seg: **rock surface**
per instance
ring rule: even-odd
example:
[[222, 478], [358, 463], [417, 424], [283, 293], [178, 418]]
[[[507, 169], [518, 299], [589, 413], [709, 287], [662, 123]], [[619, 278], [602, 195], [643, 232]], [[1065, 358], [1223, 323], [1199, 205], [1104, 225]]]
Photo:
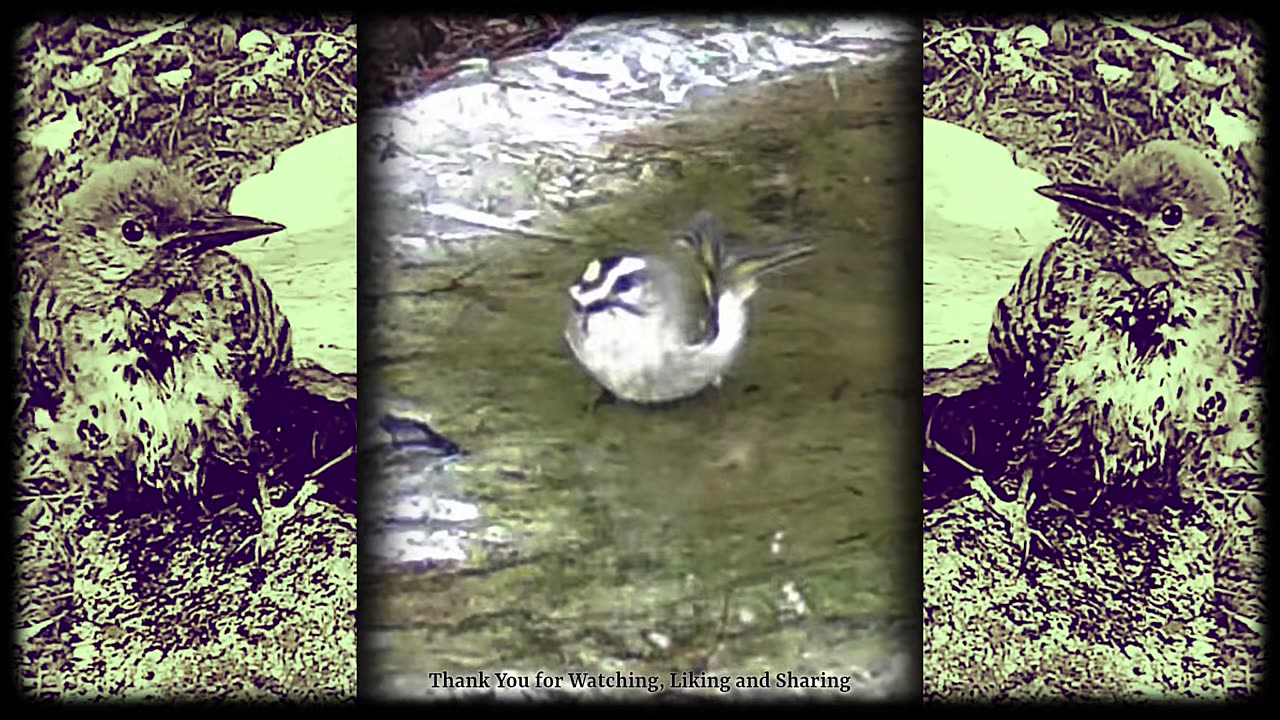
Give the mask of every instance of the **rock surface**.
[[1058, 233], [1058, 204], [1034, 192], [1034, 188], [1049, 184], [1049, 180], [1038, 173], [1015, 165], [1009, 149], [972, 131], [956, 125], [926, 118], [923, 125], [924, 295], [924, 368], [953, 368], [986, 350], [986, 339], [996, 302], [1006, 293], [1028, 259]]
[[357, 200], [356, 124], [351, 124], [312, 137], [280, 153], [271, 172], [247, 178], [231, 193], [230, 211], [284, 224], [287, 229], [262, 241], [247, 241], [230, 249], [264, 277], [293, 327], [296, 356], [313, 360], [333, 372], [350, 373], [356, 370]]

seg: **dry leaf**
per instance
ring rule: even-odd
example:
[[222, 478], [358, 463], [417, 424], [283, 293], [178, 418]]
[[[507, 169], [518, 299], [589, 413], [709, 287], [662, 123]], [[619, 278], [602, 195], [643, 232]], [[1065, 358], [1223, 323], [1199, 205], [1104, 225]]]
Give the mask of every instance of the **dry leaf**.
[[161, 73], [155, 76], [155, 80], [163, 88], [170, 91], [176, 91], [182, 89], [190, 79], [192, 75], [190, 68], [183, 68]]
[[1220, 102], [1215, 100], [1211, 104], [1210, 110], [1204, 122], [1213, 129], [1220, 146], [1235, 149], [1246, 143], [1255, 141], [1257, 136], [1256, 130], [1248, 120], [1229, 114], [1224, 111]]
[[1068, 49], [1069, 35], [1066, 22], [1062, 20], [1057, 20], [1051, 27], [1050, 33], [1055, 51], [1062, 52]]
[[1099, 61], [1095, 67], [1096, 72], [1101, 79], [1107, 84], [1113, 86], [1121, 85], [1129, 81], [1133, 77], [1133, 72], [1128, 69], [1112, 65]]
[[1176, 61], [1171, 55], [1162, 53], [1156, 56], [1154, 63], [1156, 73], [1157, 87], [1160, 93], [1166, 94], [1170, 92], [1178, 86], [1180, 82], [1180, 78], [1174, 70]]
[[113, 64], [111, 70], [111, 77], [108, 83], [108, 88], [115, 97], [123, 99], [127, 97], [133, 88], [134, 64], [124, 58], [119, 58]]
[[31, 142], [33, 146], [44, 148], [50, 152], [67, 152], [74, 141], [76, 135], [83, 127], [77, 108], [73, 106], [61, 118], [47, 123], [33, 132], [31, 136]]
[[99, 66], [91, 64], [72, 74], [63, 82], [55, 78], [53, 82], [55, 86], [66, 91], [79, 93], [98, 84], [103, 79], [103, 71]]
[[1209, 67], [1199, 60], [1195, 60], [1187, 63], [1185, 70], [1187, 77], [1196, 82], [1209, 87], [1220, 87], [1234, 80], [1235, 73], [1228, 69], [1220, 71]]
[[1035, 25], [1029, 25], [1020, 30], [1015, 39], [1015, 45], [1018, 49], [1023, 51], [1034, 50], [1040, 50], [1047, 46], [1049, 42], [1049, 36], [1044, 30]]
[[240, 51], [246, 54], [251, 54], [268, 51], [273, 44], [270, 38], [264, 31], [254, 29], [241, 36], [238, 45]]

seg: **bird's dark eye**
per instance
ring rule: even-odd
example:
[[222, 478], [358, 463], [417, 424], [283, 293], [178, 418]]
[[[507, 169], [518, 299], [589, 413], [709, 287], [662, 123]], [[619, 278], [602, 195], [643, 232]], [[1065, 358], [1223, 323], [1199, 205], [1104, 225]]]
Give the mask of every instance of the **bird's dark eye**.
[[1170, 204], [1163, 207], [1161, 211], [1161, 219], [1164, 224], [1170, 226], [1175, 226], [1181, 223], [1183, 216], [1183, 212], [1181, 207], [1175, 204]]
[[139, 242], [143, 237], [145, 232], [143, 226], [134, 220], [126, 220], [122, 226], [122, 234], [125, 240], [129, 242]]
[[644, 275], [643, 271], [635, 271], [618, 277], [614, 282], [613, 287], [613, 293], [625, 293], [639, 286], [644, 279]]

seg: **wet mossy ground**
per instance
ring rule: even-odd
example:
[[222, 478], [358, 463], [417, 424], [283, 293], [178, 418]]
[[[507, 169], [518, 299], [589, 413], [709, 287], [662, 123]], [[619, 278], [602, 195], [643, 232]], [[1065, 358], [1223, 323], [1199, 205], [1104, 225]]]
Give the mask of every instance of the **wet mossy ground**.
[[[481, 553], [454, 569], [383, 568], [365, 582], [377, 588], [362, 629], [376, 639], [368, 676], [373, 686], [400, 693], [431, 670], [625, 668], [638, 672], [700, 668], [732, 673], [754, 668], [882, 669], [897, 654], [915, 652], [918, 538], [918, 491], [908, 443], [917, 431], [918, 299], [904, 304], [905, 287], [918, 284], [918, 94], [909, 61], [899, 58], [729, 94], [717, 106], [690, 111], [668, 125], [616, 139], [621, 149], [662, 147], [664, 174], [629, 199], [578, 212], [555, 232], [575, 239], [570, 245], [512, 236], [478, 240], [460, 262], [411, 266], [393, 262], [386, 247], [368, 299], [376, 304], [369, 378], [380, 396], [420, 407], [438, 430], [471, 452], [452, 467], [490, 524], [512, 530], [518, 547], [497, 557]], [[670, 406], [592, 405], [598, 389], [573, 361], [560, 335], [568, 313], [566, 289], [589, 258], [622, 248], [669, 254], [669, 237], [701, 207], [713, 210], [728, 230], [756, 244], [802, 235], [820, 247], [812, 261], [769, 279], [755, 301], [750, 347], [722, 387]]]

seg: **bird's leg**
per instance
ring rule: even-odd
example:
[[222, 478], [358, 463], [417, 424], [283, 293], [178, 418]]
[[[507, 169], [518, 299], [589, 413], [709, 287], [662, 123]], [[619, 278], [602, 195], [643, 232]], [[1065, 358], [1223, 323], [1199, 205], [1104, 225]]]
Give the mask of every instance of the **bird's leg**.
[[[979, 469], [952, 452], [933, 439], [927, 426], [925, 443], [927, 449], [942, 455], [971, 473], [968, 483], [983, 500], [1010, 525], [1010, 540], [1021, 552], [1020, 568], [1024, 568], [1029, 554], [1031, 539], [1034, 536], [1047, 546], [1048, 542], [1042, 533], [1030, 527], [1028, 517], [1030, 508], [1035, 500], [1035, 495], [1029, 491], [1033, 472], [1030, 467], [1023, 468], [1023, 477], [1017, 497], [1010, 501], [1001, 499]], [[931, 415], [929, 422], [930, 427], [933, 421]]]
[[290, 520], [298, 516], [302, 507], [318, 489], [313, 478], [308, 478], [292, 499], [280, 507], [272, 503], [267, 486], [267, 472], [258, 472], [257, 479], [260, 497], [253, 500], [253, 504], [261, 519], [261, 530], [256, 537], [248, 538], [241, 544], [240, 550], [253, 541], [255, 560], [260, 566], [264, 559], [275, 547], [279, 540], [281, 528]]
[[598, 394], [586, 408], [587, 414], [594, 414], [598, 407], [605, 405], [617, 404], [617, 399], [615, 395], [606, 389], [602, 388]]
[[1007, 522], [1010, 528], [1010, 540], [1020, 552], [1019, 569], [1024, 570], [1028, 561], [1032, 537], [1048, 547], [1048, 541], [1041, 532], [1031, 527], [1029, 519], [1030, 509], [1036, 498], [1035, 494], [1030, 491], [1030, 485], [1034, 472], [1029, 466], [1022, 469], [1022, 480], [1016, 497], [1011, 501], [1002, 500], [987, 482], [973, 483], [975, 488], [993, 510]]

